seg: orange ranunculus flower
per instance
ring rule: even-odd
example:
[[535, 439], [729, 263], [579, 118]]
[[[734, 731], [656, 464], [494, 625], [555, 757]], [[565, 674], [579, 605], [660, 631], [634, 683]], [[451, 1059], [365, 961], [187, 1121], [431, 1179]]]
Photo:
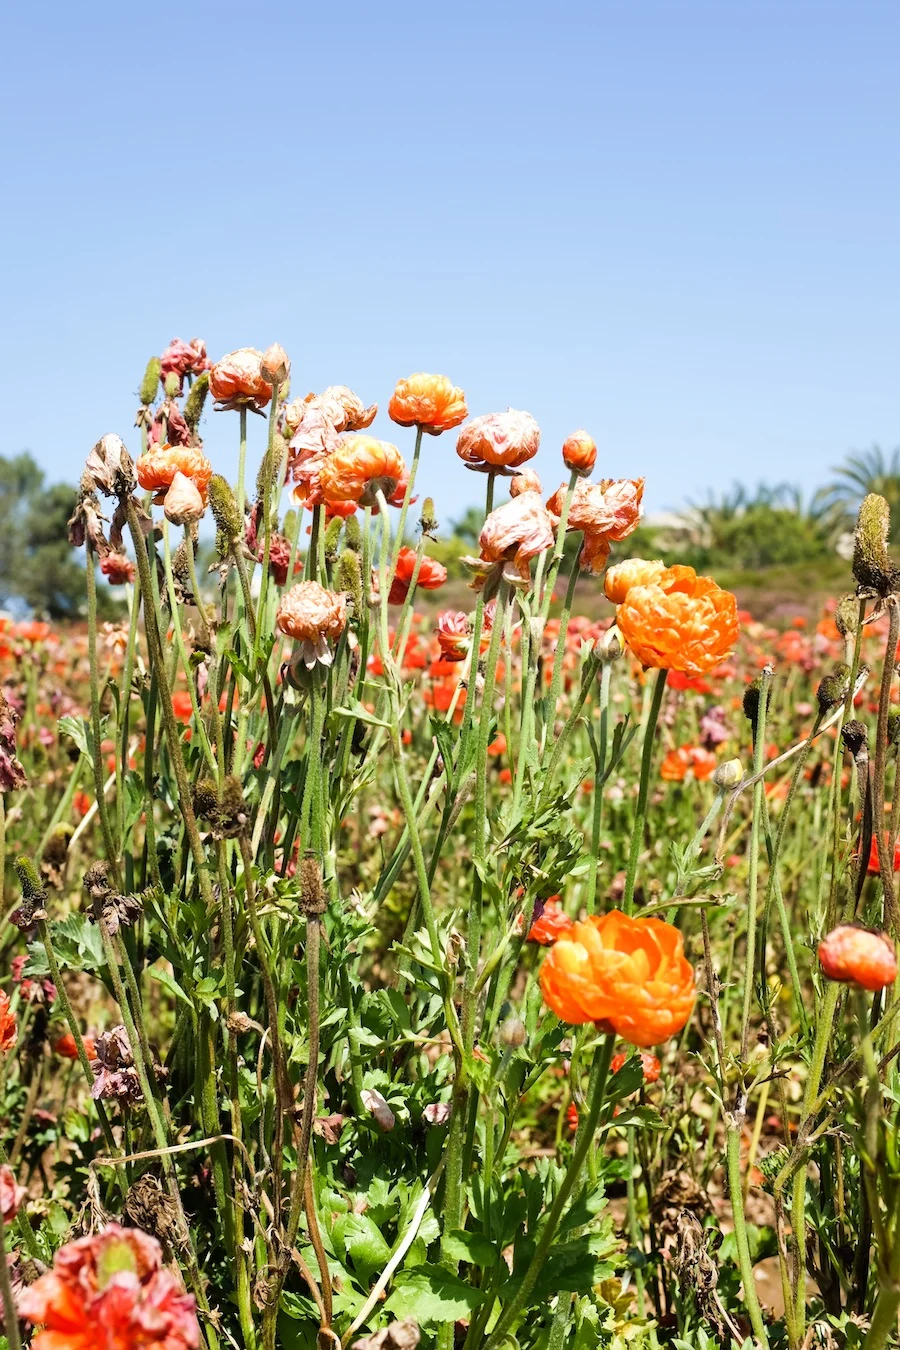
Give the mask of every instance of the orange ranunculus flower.
[[263, 353], [254, 348], [243, 348], [230, 353], [213, 365], [209, 373], [209, 391], [219, 410], [236, 409], [247, 407], [259, 411], [271, 401], [272, 387], [262, 372]]
[[535, 420], [529, 413], [509, 408], [506, 412], [486, 414], [475, 418], [461, 429], [456, 446], [457, 453], [468, 468], [478, 471], [509, 474], [534, 457], [538, 450], [540, 441], [540, 430]]
[[[416, 565], [416, 550], [405, 546], [399, 550], [395, 575], [390, 587], [388, 603], [392, 605], [400, 605], [406, 600]], [[447, 568], [427, 556], [422, 556], [416, 583], [418, 589], [433, 590], [440, 588], [447, 580]]]
[[291, 448], [300, 451], [311, 449], [324, 450], [334, 447], [328, 445], [326, 429], [333, 433], [362, 431], [374, 421], [378, 408], [377, 404], [366, 406], [361, 398], [345, 385], [328, 386], [321, 394], [310, 393], [304, 398], [297, 398], [285, 407], [283, 415], [286, 434], [291, 438], [298, 438], [298, 443]]
[[736, 600], [730, 592], [723, 590], [710, 578], [700, 577], [689, 567], [668, 568], [655, 583], [630, 587], [617, 611], [616, 622], [626, 643], [636, 658], [646, 667], [674, 670], [690, 675], [706, 675], [730, 655], [739, 634]]
[[897, 963], [894, 943], [886, 934], [849, 924], [836, 927], [819, 943], [818, 956], [823, 973], [832, 980], [856, 984], [869, 991], [876, 991], [895, 982], [897, 975]]
[[442, 660], [451, 663], [464, 660], [467, 654], [471, 629], [467, 615], [461, 611], [445, 611], [438, 615], [437, 638]]
[[671, 782], [682, 782], [690, 771], [698, 781], [707, 781], [715, 771], [718, 762], [715, 754], [699, 746], [682, 746], [666, 752], [660, 767], [660, 775], [663, 780]]
[[10, 1000], [6, 992], [0, 989], [0, 1052], [9, 1051], [15, 1046], [18, 1034], [18, 1026], [15, 1016], [10, 1009]]
[[[644, 1082], [648, 1084], [652, 1084], [658, 1081], [661, 1071], [661, 1065], [659, 1059], [648, 1051], [640, 1051], [640, 1057]], [[611, 1073], [617, 1073], [632, 1056], [621, 1052], [613, 1055], [610, 1064]]]
[[463, 390], [453, 385], [446, 376], [418, 373], [398, 381], [388, 407], [388, 413], [392, 420], [402, 426], [417, 426], [432, 435], [437, 435], [462, 423], [468, 414]]
[[481, 557], [463, 559], [475, 572], [474, 589], [487, 586], [486, 593], [491, 597], [501, 577], [513, 585], [526, 586], [530, 583], [530, 561], [553, 544], [553, 530], [551, 518], [537, 492], [524, 492], [491, 512], [485, 521], [479, 539]]
[[210, 462], [199, 448], [187, 446], [166, 445], [152, 447], [138, 458], [135, 465], [138, 483], [143, 489], [156, 493], [154, 500], [157, 505], [163, 504], [177, 474], [181, 474], [194, 484], [204, 501], [213, 470]]
[[690, 1016], [695, 1000], [694, 972], [684, 955], [682, 935], [674, 926], [652, 917], [632, 918], [615, 909], [601, 917], [594, 916], [574, 924], [570, 934], [559, 938], [541, 967], [540, 982], [545, 1002], [564, 1021], [575, 1024], [595, 1021], [638, 1047], [654, 1046], [680, 1031]]
[[567, 438], [562, 447], [562, 455], [565, 466], [571, 471], [585, 477], [589, 476], [593, 472], [597, 455], [597, 447], [592, 437], [584, 429], [579, 429]]
[[[586, 534], [600, 535], [613, 542], [621, 541], [634, 531], [640, 520], [645, 479], [641, 478], [636, 480], [604, 480], [596, 483], [580, 481], [576, 484], [570, 505], [567, 523], [567, 531], [582, 531]], [[562, 485], [547, 502], [547, 509], [556, 520], [560, 518], [564, 499], [568, 489]]]
[[552, 896], [545, 901], [529, 929], [526, 940], [544, 946], [551, 946], [560, 938], [570, 933], [573, 927], [573, 922], [563, 911], [560, 896]]
[[402, 456], [395, 445], [366, 435], [351, 434], [344, 437], [336, 450], [325, 458], [318, 473], [318, 486], [325, 503], [353, 501], [371, 506], [375, 504], [378, 490], [389, 500], [406, 474], [406, 467]]
[[647, 561], [639, 558], [630, 558], [615, 565], [608, 570], [604, 579], [604, 593], [611, 602], [619, 605], [625, 600], [628, 590], [633, 586], [653, 584], [667, 571], [665, 564], [662, 560]]

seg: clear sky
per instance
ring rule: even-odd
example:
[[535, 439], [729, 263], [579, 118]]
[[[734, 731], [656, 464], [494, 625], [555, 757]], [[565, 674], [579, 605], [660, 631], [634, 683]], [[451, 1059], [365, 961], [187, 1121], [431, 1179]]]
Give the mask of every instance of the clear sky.
[[[49, 2], [8, 7], [4, 19], [1, 368], [4, 454], [30, 448], [52, 479], [75, 479], [90, 444], [112, 429], [134, 446], [135, 394], [146, 359], [174, 337], [204, 336], [212, 355], [279, 339], [293, 358], [295, 394], [343, 382], [384, 409], [396, 378], [421, 369], [446, 373], [465, 388], [472, 414], [514, 406], [532, 411], [544, 433], [538, 467], [549, 490], [560, 480], [558, 448], [568, 432], [584, 425], [600, 444], [599, 470], [612, 476], [646, 474], [650, 509], [674, 508], [739, 479], [819, 483], [850, 448], [898, 443], [900, 128], [896, 85], [900, 6], [875, 0], [597, 0], [593, 3], [295, 3], [158, 5]], [[457, 464], [450, 435], [428, 444], [422, 482], [447, 517], [480, 498], [484, 483]], [[206, 417], [206, 451], [226, 473], [236, 464], [237, 415]], [[409, 451], [413, 437], [380, 415], [375, 430]]]

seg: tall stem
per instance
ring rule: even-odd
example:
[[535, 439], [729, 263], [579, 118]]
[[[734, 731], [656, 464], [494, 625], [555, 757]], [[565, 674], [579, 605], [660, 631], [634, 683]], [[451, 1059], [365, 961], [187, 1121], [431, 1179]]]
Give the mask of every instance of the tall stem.
[[653, 761], [655, 732], [666, 684], [668, 671], [660, 668], [657, 673], [643, 740], [638, 797], [633, 825], [622, 906], [624, 912], [629, 915], [633, 912], [635, 886], [638, 862], [642, 845], [648, 803], [650, 775]]

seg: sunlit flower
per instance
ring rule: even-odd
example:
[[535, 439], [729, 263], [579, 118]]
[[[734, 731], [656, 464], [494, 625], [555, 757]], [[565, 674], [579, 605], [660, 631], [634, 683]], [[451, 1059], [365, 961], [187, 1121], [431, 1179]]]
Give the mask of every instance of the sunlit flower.
[[329, 591], [314, 581], [305, 581], [295, 585], [283, 595], [276, 616], [276, 625], [281, 632], [298, 642], [299, 659], [310, 670], [317, 662], [329, 666], [333, 658], [330, 644], [338, 640], [346, 625], [346, 597]]
[[554, 537], [551, 519], [538, 493], [525, 492], [492, 511], [485, 521], [479, 538], [480, 558], [463, 559], [476, 572], [475, 588], [485, 587], [485, 595], [492, 596], [501, 578], [516, 586], [530, 585], [530, 563], [533, 558], [552, 546]]
[[667, 751], [660, 767], [660, 775], [663, 780], [673, 782], [682, 782], [689, 772], [699, 781], [707, 781], [716, 770], [718, 761], [713, 753], [699, 746], [682, 746]]
[[398, 449], [393, 444], [360, 434], [352, 434], [343, 438], [337, 449], [326, 458], [319, 471], [318, 480], [320, 492], [325, 503], [353, 501], [370, 506], [375, 506], [379, 489], [389, 501], [406, 474], [406, 466]]
[[172, 483], [163, 500], [164, 513], [170, 523], [177, 525], [193, 524], [202, 518], [206, 505], [204, 496], [194, 480], [178, 471], [173, 478]]
[[185, 1294], [177, 1278], [162, 1264], [162, 1250], [156, 1239], [138, 1230], [111, 1223], [99, 1233], [68, 1243], [56, 1252], [52, 1268], [19, 1293], [17, 1304], [20, 1317], [41, 1328], [31, 1340], [32, 1350], [196, 1350], [201, 1340], [193, 1296]]
[[[415, 549], [405, 546], [399, 550], [395, 575], [390, 587], [388, 603], [392, 605], [400, 605], [406, 600], [416, 567], [417, 554]], [[420, 562], [416, 585], [418, 589], [435, 590], [444, 585], [447, 579], [447, 570], [443, 565], [424, 555]]]
[[558, 940], [541, 966], [540, 981], [545, 1001], [563, 1021], [578, 1024], [594, 1021], [635, 1046], [650, 1047], [681, 1031], [693, 1010], [695, 991], [693, 970], [684, 956], [682, 934], [673, 926], [653, 917], [632, 919], [615, 909], [601, 917], [594, 916], [574, 924], [570, 934]]
[[553, 896], [542, 902], [538, 901], [535, 906], [534, 918], [528, 932], [526, 940], [544, 946], [551, 946], [561, 937], [569, 933], [573, 927], [573, 922], [563, 911], [560, 896]]
[[536, 472], [530, 467], [525, 467], [509, 480], [509, 497], [515, 497], [529, 491], [541, 494], [542, 488], [540, 479]]
[[178, 393], [181, 394], [184, 376], [201, 374], [210, 368], [210, 363], [207, 357], [205, 342], [198, 338], [193, 338], [188, 344], [176, 337], [162, 353], [160, 360], [161, 381], [164, 386], [168, 374], [177, 374], [179, 381]]
[[540, 445], [540, 430], [535, 420], [529, 413], [509, 408], [506, 412], [485, 414], [475, 418], [461, 429], [455, 449], [467, 467], [477, 471], [510, 474], [535, 456]]
[[263, 355], [260, 366], [262, 377], [268, 383], [282, 385], [289, 379], [291, 365], [286, 353], [279, 343], [275, 343], [270, 346]]
[[597, 447], [592, 437], [584, 429], [579, 429], [570, 435], [563, 444], [562, 455], [565, 466], [571, 471], [586, 477], [592, 473], [595, 465], [597, 454]]
[[698, 577], [690, 567], [667, 569], [655, 583], [630, 587], [617, 612], [616, 623], [633, 655], [646, 667], [674, 670], [691, 675], [702, 675], [710, 672], [731, 653], [739, 633], [735, 596], [721, 589], [711, 578]]
[[446, 376], [418, 373], [398, 381], [388, 407], [389, 417], [401, 426], [418, 426], [430, 434], [437, 435], [462, 423], [468, 412], [463, 391], [452, 384]]
[[243, 348], [228, 354], [212, 366], [209, 377], [209, 391], [219, 410], [248, 408], [259, 411], [267, 405], [271, 399], [272, 387], [262, 373], [263, 354], [255, 348]]
[[[304, 427], [310, 432], [314, 424], [320, 425], [324, 421], [335, 432], [356, 432], [366, 429], [374, 421], [378, 408], [377, 404], [367, 406], [354, 392], [344, 385], [328, 386], [321, 394], [308, 394], [305, 398], [293, 400], [284, 410], [285, 429], [290, 437], [298, 436]], [[317, 443], [318, 448], [330, 448]], [[298, 444], [297, 449], [305, 448]]]
[[648, 561], [638, 558], [631, 558], [616, 564], [607, 570], [604, 580], [604, 593], [612, 603], [621, 604], [632, 586], [647, 585], [658, 581], [666, 570], [665, 563], [660, 560]]
[[204, 502], [213, 470], [210, 462], [199, 448], [187, 446], [166, 445], [151, 448], [136, 460], [137, 481], [143, 489], [155, 493], [154, 502], [159, 505], [163, 504], [177, 474], [181, 474], [193, 483]]
[[897, 975], [897, 963], [894, 943], [887, 934], [850, 924], [837, 926], [819, 944], [818, 957], [822, 972], [831, 980], [856, 984], [869, 991], [877, 991], [894, 982]]

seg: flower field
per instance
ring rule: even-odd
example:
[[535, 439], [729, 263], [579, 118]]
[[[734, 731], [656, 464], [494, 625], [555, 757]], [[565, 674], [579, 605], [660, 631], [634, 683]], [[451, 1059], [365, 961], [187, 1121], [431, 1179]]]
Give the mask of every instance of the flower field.
[[[645, 483], [599, 477], [597, 446], [584, 430], [566, 439], [549, 493], [532, 468], [541, 432], [527, 411], [469, 415], [464, 393], [441, 375], [400, 379], [388, 403], [397, 445], [370, 434], [377, 409], [343, 386], [292, 399], [287, 354], [243, 348], [213, 363], [200, 340], [174, 342], [145, 372], [132, 447], [108, 433], [87, 454], [69, 532], [85, 558], [86, 622], [68, 627], [0, 619], [0, 1238], [0, 1277], [7, 1345], [47, 1350], [326, 1350], [541, 1350], [643, 1347], [880, 1347], [896, 1345], [900, 1304], [900, 1135], [895, 941], [900, 936], [898, 572], [887, 551], [887, 504], [864, 499], [844, 596], [781, 630], [754, 621], [729, 592], [676, 560], [632, 557]], [[440, 459], [458, 453], [485, 511], [465, 609], [441, 605], [447, 570], [430, 554]], [[233, 424], [240, 474], [229, 484], [203, 452], [204, 417]], [[119, 622], [97, 618], [100, 587], [124, 598]]]

